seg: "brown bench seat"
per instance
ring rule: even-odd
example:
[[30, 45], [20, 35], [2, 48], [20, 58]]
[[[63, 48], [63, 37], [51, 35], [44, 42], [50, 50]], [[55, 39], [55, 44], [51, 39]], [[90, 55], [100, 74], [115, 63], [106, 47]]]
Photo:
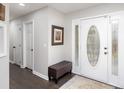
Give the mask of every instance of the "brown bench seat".
[[54, 78], [56, 83], [57, 83], [58, 79], [65, 74], [69, 72], [71, 73], [72, 69], [72, 62], [67, 61], [64, 61], [60, 62], [51, 66], [48, 67], [48, 72], [49, 80], [51, 80], [51, 77]]

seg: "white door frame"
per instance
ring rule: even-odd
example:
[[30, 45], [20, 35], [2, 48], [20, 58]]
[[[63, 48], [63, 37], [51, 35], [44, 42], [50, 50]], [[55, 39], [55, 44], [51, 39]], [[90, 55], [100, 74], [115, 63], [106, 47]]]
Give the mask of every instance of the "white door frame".
[[[78, 58], [78, 66], [74, 65], [76, 64], [75, 55], [75, 27], [77, 24], [79, 28], [78, 29], [79, 33], [80, 31], [80, 19], [75, 19], [73, 20], [72, 21], [72, 57], [73, 67], [72, 72], [77, 74], [81, 75], [80, 70], [80, 62], [79, 58], [78, 56]], [[78, 42], [80, 47], [80, 42], [79, 41], [80, 41], [79, 37], [81, 36], [79, 34], [78, 39], [79, 40]], [[79, 56], [81, 55], [80, 54], [80, 52], [78, 52], [78, 55]], [[79, 48], [79, 47], [78, 46], [78, 48]]]
[[[75, 32], [74, 34], [75, 31], [74, 26], [77, 25], [79, 26], [79, 33], [80, 31], [80, 21], [83, 20], [92, 19], [102, 17], [106, 17], [110, 16], [114, 14], [123, 12], [124, 11], [120, 11], [118, 12], [108, 13], [94, 16], [84, 17], [79, 18], [75, 19], [72, 20], [72, 61], [74, 65], [75, 61], [75, 45], [74, 47], [75, 41]], [[80, 70], [81, 69], [80, 66], [78, 67], [73, 66], [73, 73], [75, 73], [81, 75]], [[80, 51], [79, 53], [79, 66], [80, 64]], [[110, 29], [111, 29], [109, 25], [109, 33], [109, 35], [111, 30]], [[80, 39], [79, 40], [79, 50], [80, 48]], [[110, 58], [109, 58], [108, 57], [108, 61], [111, 61], [109, 59], [112, 59]], [[109, 36], [106, 37], [109, 38]], [[109, 48], [108, 51], [110, 50]], [[80, 35], [78, 36], [80, 37]], [[109, 39], [109, 41], [110, 41], [110, 40]], [[110, 72], [109, 71], [109, 73], [110, 73]]]
[[[116, 12], [109, 13], [93, 16], [85, 17], [74, 19], [72, 21], [72, 56], [73, 68], [73, 72], [77, 74], [81, 75], [80, 72], [76, 72], [78, 71], [79, 68], [80, 70], [80, 66], [77, 68], [76, 68], [74, 64], [75, 60], [74, 57], [75, 59], [75, 49], [74, 51], [75, 47], [74, 45], [75, 43], [74, 38], [75, 40], [74, 33], [75, 31], [74, 26], [79, 24], [79, 32], [80, 30], [80, 23], [81, 22], [75, 23], [79, 20], [80, 21], [80, 20], [84, 20], [89, 19], [96, 18], [104, 16], [109, 16], [109, 17], [113, 16], [117, 16], [119, 14], [124, 13], [124, 11], [118, 11]], [[120, 86], [119, 81], [119, 79], [117, 83], [119, 84], [113, 83], [113, 81], [111, 81], [112, 77], [111, 69], [111, 65], [112, 59], [111, 61], [111, 57], [109, 54], [108, 59], [108, 80], [109, 78], [108, 82], [105, 82], [105, 83], [116, 86], [123, 88], [123, 86]], [[109, 28], [108, 33], [108, 37], [107, 35], [108, 39], [108, 47], [111, 47], [111, 24], [109, 23], [108, 30]], [[108, 52], [111, 53], [111, 48], [108, 48]], [[110, 20], [109, 18], [109, 22], [111, 22]], [[117, 59], [120, 60], [120, 59], [121, 58]], [[119, 61], [118, 61], [119, 63], [121, 62]], [[80, 44], [79, 47], [80, 49]], [[79, 63], [80, 64], [80, 60]], [[115, 79], [117, 79], [116, 77]], [[79, 41], [80, 43], [80, 40]]]
[[[78, 58], [79, 62], [79, 66], [75, 66], [74, 63], [75, 65], [75, 27], [74, 29], [75, 25], [78, 25], [79, 27], [78, 31], [79, 29], [79, 33], [81, 31], [80, 23], [81, 25], [80, 21], [81, 23], [81, 20], [94, 19], [94, 18], [107, 17], [110, 15], [108, 14], [103, 14], [101, 15], [92, 16], [88, 17], [84, 17], [75, 19], [72, 20], [72, 57], [73, 67], [73, 71], [72, 69], [73, 73], [75, 73], [81, 75], [82, 75], [80, 71], [81, 69], [80, 64], [81, 66], [80, 59], [80, 51], [78, 55], [79, 55], [79, 60]], [[80, 49], [80, 39], [79, 39], [78, 43], [79, 41], [79, 51]], [[81, 34], [79, 34], [78, 38], [80, 38], [80, 35]]]
[[32, 72], [34, 69], [34, 20], [29, 20], [24, 22], [23, 23], [23, 67], [21, 68], [25, 68], [26, 66], [26, 41], [25, 37], [26, 33], [25, 34], [26, 28], [26, 24], [28, 23], [32, 23], [32, 29], [33, 27], [32, 33], [33, 35], [32, 36], [33, 40], [32, 38], [33, 50], [33, 59], [32, 63], [33, 61], [32, 66]]
[[0, 26], [3, 27], [3, 31], [4, 33], [3, 34], [4, 38], [3, 36], [4, 42], [2, 43], [5, 43], [1, 45], [4, 45], [3, 49], [4, 49], [2, 53], [0, 53], [0, 57], [8, 56], [7, 55], [7, 28], [5, 23], [0, 22]]

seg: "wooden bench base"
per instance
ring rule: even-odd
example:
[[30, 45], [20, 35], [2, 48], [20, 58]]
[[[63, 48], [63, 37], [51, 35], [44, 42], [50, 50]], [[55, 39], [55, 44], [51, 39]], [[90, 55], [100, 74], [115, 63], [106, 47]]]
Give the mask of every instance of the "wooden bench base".
[[48, 72], [49, 80], [51, 80], [51, 78], [55, 79], [55, 83], [57, 84], [59, 78], [63, 76], [63, 75], [67, 73], [71, 73], [72, 69], [72, 62], [67, 61], [63, 61], [61, 62], [56, 64], [49, 67], [48, 68]]

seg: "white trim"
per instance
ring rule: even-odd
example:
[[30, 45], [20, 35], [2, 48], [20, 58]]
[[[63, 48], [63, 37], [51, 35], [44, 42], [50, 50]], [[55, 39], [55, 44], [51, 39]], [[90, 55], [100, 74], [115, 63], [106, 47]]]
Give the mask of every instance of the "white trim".
[[94, 16], [83, 17], [71, 19], [74, 20], [84, 20], [97, 18], [102, 17], [112, 16], [114, 14], [119, 14], [123, 12], [124, 14], [124, 11], [122, 10], [120, 11], [118, 11], [109, 13], [101, 14]]
[[22, 65], [20, 65], [11, 60], [8, 61], [12, 64], [16, 64], [20, 66], [20, 68], [26, 68]]
[[[79, 26], [78, 30], [79, 30], [79, 33], [80, 33], [80, 19], [75, 19], [75, 20], [72, 20], [72, 62], [73, 62], [73, 68], [72, 71], [73, 73], [76, 73], [80, 75], [80, 60], [78, 59], [78, 66], [75, 65], [76, 62], [75, 62], [75, 25], [78, 25]], [[80, 35], [78, 37], [79, 38]], [[79, 49], [80, 47], [78, 47]], [[81, 43], [78, 41], [78, 42]], [[80, 46], [80, 43], [79, 46]], [[80, 39], [79, 39], [80, 40]], [[80, 53], [80, 52], [79, 52]], [[79, 54], [78, 55], [79, 55]]]
[[15, 63], [15, 62], [11, 60], [8, 61], [13, 64]]
[[33, 71], [33, 75], [34, 74], [46, 80], [48, 80], [48, 76], [47, 76], [35, 71]]
[[26, 68], [22, 65], [20, 65], [20, 68]]
[[32, 34], [33, 41], [32, 39], [33, 47], [33, 62], [32, 66], [33, 64], [32, 69], [33, 72], [34, 68], [34, 20], [30, 20], [23, 22], [23, 66], [21, 67], [25, 68], [26, 66], [26, 52], [25, 54], [26, 50], [25, 41], [26, 43], [25, 39], [26, 41], [25, 36], [25, 24], [29, 23], [33, 23], [32, 24], [33, 28], [32, 26], [33, 30], [32, 29], [33, 33], [32, 31], [33, 36]]
[[[75, 23], [76, 20], [87, 20], [87, 19], [92, 19], [92, 18], [99, 18], [99, 17], [111, 17], [111, 16], [117, 16], [118, 14], [124, 13], [124, 11], [118, 11], [118, 12], [106, 13], [107, 14], [97, 15], [97, 16], [89, 16], [90, 17], [76, 18], [76, 19], [72, 19], [72, 60], [74, 62], [74, 56], [75, 54], [74, 54], [75, 52], [74, 52], [74, 46], [73, 45], [75, 41], [74, 41], [74, 27], [73, 27], [73, 24], [77, 24], [77, 23]], [[111, 84], [112, 85], [120, 87], [120, 85], [119, 84], [116, 84], [111, 81], [111, 67], [109, 67], [110, 66], [110, 62], [111, 62], [111, 57], [108, 57], [108, 71], [110, 71], [108, 72], [109, 75], [108, 75], [109, 80], [107, 82], [104, 83]], [[78, 71], [76, 71], [76, 69], [73, 69], [73, 72], [75, 73], [81, 75], [80, 73], [78, 73]], [[108, 23], [109, 25], [108, 25], [108, 30], [110, 35], [110, 32], [111, 30], [110, 30], [110, 24]], [[88, 76], [85, 75], [84, 76], [88, 77], [88, 78], [91, 78]], [[107, 38], [109, 39], [109, 34]], [[109, 44], [110, 40], [108, 41], [108, 44]], [[110, 51], [111, 49], [107, 50]], [[79, 54], [79, 56], [81, 55]], [[109, 20], [110, 21], [110, 19]], [[81, 47], [79, 46], [79, 47]], [[117, 18], [118, 18], [118, 17]], [[74, 22], [74, 23], [73, 23]], [[80, 60], [80, 59], [79, 59]], [[79, 62], [80, 63], [80, 62]], [[74, 63], [73, 63], [74, 64]], [[80, 69], [80, 68], [79, 68]], [[83, 75], [82, 75], [83, 76]]]
[[3, 47], [3, 51], [4, 52], [0, 53], [0, 57], [4, 57], [7, 56], [7, 25], [4, 23], [0, 21], [0, 26], [3, 27], [3, 36], [4, 34], [3, 40], [4, 40], [3, 44], [2, 44], [4, 48]]

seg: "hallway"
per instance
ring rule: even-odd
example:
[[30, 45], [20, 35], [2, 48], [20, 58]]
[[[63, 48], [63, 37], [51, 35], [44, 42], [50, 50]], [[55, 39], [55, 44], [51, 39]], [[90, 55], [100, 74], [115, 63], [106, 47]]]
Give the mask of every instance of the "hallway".
[[50, 81], [50, 82], [39, 77], [33, 74], [32, 73], [29, 69], [23, 69], [18, 66], [14, 64], [10, 64], [10, 89], [57, 89], [59, 88], [74, 76], [72, 73], [71, 75], [69, 74], [65, 75], [62, 79], [59, 80], [58, 84], [55, 84], [54, 81]]

